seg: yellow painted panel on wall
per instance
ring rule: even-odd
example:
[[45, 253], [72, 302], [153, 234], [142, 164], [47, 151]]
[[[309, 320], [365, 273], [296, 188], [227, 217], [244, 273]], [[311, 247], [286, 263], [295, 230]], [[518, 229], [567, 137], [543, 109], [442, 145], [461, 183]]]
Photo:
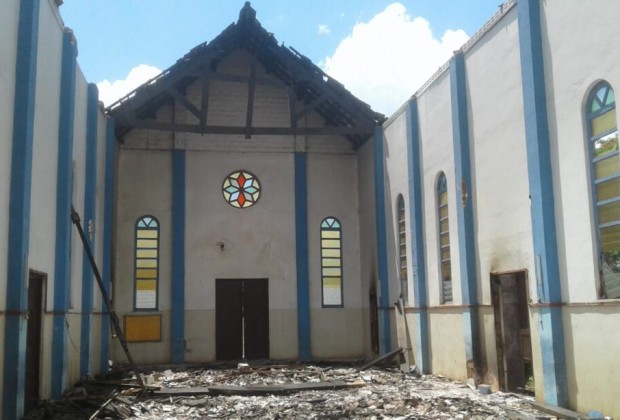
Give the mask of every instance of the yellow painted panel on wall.
[[126, 315], [124, 319], [125, 323], [125, 334], [127, 342], [161, 341], [161, 316], [159, 315], [138, 316], [130, 315]]

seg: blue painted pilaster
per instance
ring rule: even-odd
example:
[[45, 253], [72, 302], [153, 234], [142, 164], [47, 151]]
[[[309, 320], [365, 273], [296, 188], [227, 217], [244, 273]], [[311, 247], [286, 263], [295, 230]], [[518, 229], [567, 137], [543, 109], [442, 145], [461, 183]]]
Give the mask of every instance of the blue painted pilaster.
[[27, 292], [30, 216], [32, 164], [34, 129], [38, 40], [39, 8], [39, 0], [22, 0], [20, 4], [16, 62], [16, 75], [13, 122], [9, 215], [7, 279], [4, 342], [3, 415], [4, 420], [20, 418], [23, 412], [25, 373]]
[[67, 29], [63, 35], [63, 49], [62, 56], [61, 85], [58, 145], [56, 218], [55, 266], [54, 275], [54, 307], [52, 349], [52, 369], [51, 382], [52, 398], [61, 398], [67, 379], [67, 331], [65, 317], [69, 304], [69, 284], [71, 276], [71, 232], [72, 226], [70, 217], [71, 211], [73, 171], [72, 157], [73, 153], [76, 66], [77, 48], [76, 42], [72, 31]]
[[550, 404], [566, 407], [568, 403], [568, 391], [561, 302], [562, 302], [556, 235], [553, 181], [547, 108], [544, 63], [541, 29], [541, 13], [539, 0], [518, 0], [518, 14], [525, 125], [531, 209], [532, 231], [539, 299], [542, 304], [540, 310], [540, 325], [539, 329], [542, 355], [545, 401]]
[[374, 136], [374, 169], [375, 191], [376, 233], [378, 276], [380, 287], [379, 317], [380, 351], [382, 355], [391, 351], [390, 309], [388, 269], [387, 260], [387, 237], [386, 220], [385, 197], [384, 153], [384, 140], [383, 127], [375, 127]]
[[[91, 250], [95, 256], [96, 197], [97, 167], [98, 108], [98, 90], [96, 84], [89, 84], [87, 94], [87, 115], [86, 148], [84, 202], [83, 228]], [[82, 291], [80, 349], [80, 377], [90, 376], [90, 357], [91, 327], [93, 303], [93, 287], [94, 275], [87, 254], [83, 252], [82, 277]]]
[[307, 191], [307, 156], [305, 152], [295, 152], [295, 215], [296, 237], [297, 282], [297, 304], [298, 326], [298, 345], [299, 359], [308, 361], [311, 357], [310, 303], [309, 300], [309, 280], [308, 257], [308, 214]]
[[463, 310], [464, 335], [467, 365], [473, 364], [474, 372], [467, 373], [481, 375], [480, 330], [479, 324], [475, 246], [473, 204], [473, 188], [471, 172], [469, 127], [465, 60], [461, 51], [455, 53], [450, 62], [451, 100], [455, 173], [455, 186], [457, 203], [456, 210], [458, 225], [459, 260]]
[[[115, 174], [115, 148], [116, 144], [115, 133], [115, 121], [109, 117], [106, 121], [105, 169], [104, 177], [105, 179], [104, 194], [103, 247], [102, 275], [103, 285], [109, 296], [111, 290], [112, 274], [112, 243], [114, 200]], [[108, 360], [109, 358], [109, 341], [111, 332], [109, 313], [106, 312], [106, 306], [102, 302], [101, 337], [100, 368], [100, 373], [106, 373], [109, 368]]]
[[416, 364], [419, 372], [423, 374], [430, 374], [430, 363], [428, 326], [427, 289], [425, 267], [425, 250], [424, 235], [423, 202], [421, 175], [422, 174], [421, 165], [420, 149], [421, 141], [419, 127], [419, 117], [417, 103], [417, 98], [412, 98], [409, 103], [406, 113], [407, 123], [407, 145], [409, 192], [409, 217], [411, 228], [410, 234], [412, 251], [412, 260], [414, 268], [413, 276], [414, 302], [416, 312], [414, 316], [416, 327]]
[[171, 324], [172, 332], [172, 363], [184, 363], [185, 341], [184, 335], [185, 305], [185, 263], [186, 195], [186, 152], [182, 149], [174, 149], [173, 153], [172, 224], [172, 289], [171, 293], [172, 309], [172, 320]]

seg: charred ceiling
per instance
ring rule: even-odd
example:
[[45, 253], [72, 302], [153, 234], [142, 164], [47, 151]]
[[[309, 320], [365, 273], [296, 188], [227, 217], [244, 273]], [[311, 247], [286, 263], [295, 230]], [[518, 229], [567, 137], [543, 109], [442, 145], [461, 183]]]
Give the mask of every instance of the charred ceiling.
[[[211, 42], [198, 45], [164, 72], [108, 107], [107, 113], [117, 121], [117, 136], [121, 138], [132, 129], [141, 128], [205, 134], [241, 134], [248, 138], [254, 135], [346, 135], [357, 148], [372, 134], [376, 125], [384, 122], [384, 115], [373, 111], [367, 104], [354, 97], [344, 86], [326, 74], [317, 66], [294, 49], [279, 44], [273, 35], [265, 30], [257, 20], [255, 11], [247, 1], [240, 13], [238, 21], [230, 25]], [[248, 99], [245, 125], [231, 126], [216, 126], [207, 124], [210, 83], [215, 80], [238, 82], [247, 84]], [[289, 97], [290, 123], [288, 127], [257, 127], [253, 125], [254, 91], [256, 86], [261, 84], [285, 86]], [[249, 52], [253, 58], [248, 76], [218, 72], [218, 64], [236, 49]], [[174, 122], [163, 122], [154, 119], [156, 112], [164, 105], [175, 101], [194, 116], [195, 122], [182, 124]], [[202, 80], [201, 104], [196, 105], [188, 100], [185, 95], [187, 87], [198, 79]], [[296, 123], [311, 112], [317, 112], [324, 121], [323, 125], [310, 127]], [[258, 77], [256, 70], [257, 63], [261, 64], [268, 74], [276, 77]]]

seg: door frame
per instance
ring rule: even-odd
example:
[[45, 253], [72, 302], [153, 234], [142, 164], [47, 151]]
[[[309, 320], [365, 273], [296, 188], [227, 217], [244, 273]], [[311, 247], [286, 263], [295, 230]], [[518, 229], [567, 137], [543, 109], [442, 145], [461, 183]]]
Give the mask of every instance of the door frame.
[[[527, 382], [526, 372], [528, 368], [532, 370], [531, 328], [529, 306], [529, 274], [527, 269], [497, 272], [490, 273], [490, 289], [494, 320], [494, 333], [497, 356], [498, 380], [501, 391], [516, 391], [518, 387], [523, 391]], [[511, 340], [518, 336], [519, 347], [518, 358], [523, 367], [523, 372], [518, 372], [518, 378], [510, 374], [510, 370], [504, 365], [508, 363], [506, 359], [506, 332], [503, 325], [502, 314], [501, 289], [500, 276], [509, 276], [514, 275], [516, 297], [517, 317], [516, 321], [518, 329], [511, 332]], [[525, 346], [529, 346], [528, 352], [524, 351]], [[519, 384], [514, 386], [515, 379]], [[527, 334], [524, 334], [524, 329], [527, 329]], [[529, 340], [525, 340], [526, 335]]]
[[[24, 412], [35, 407], [37, 400], [40, 400], [42, 365], [43, 339], [44, 317], [46, 312], [47, 294], [47, 273], [42, 272], [30, 269], [28, 277], [27, 307], [28, 315], [26, 332], [26, 347], [24, 379]], [[31, 315], [31, 285], [35, 282], [40, 283], [40, 296], [38, 296], [38, 302], [34, 302], [37, 307], [37, 312], [39, 313], [38, 326], [38, 333], [32, 332]], [[36, 355], [29, 350], [29, 345], [36, 345]], [[31, 342], [34, 333], [35, 335], [36, 343]], [[30, 393], [30, 385], [34, 394]], [[29, 382], [34, 380], [34, 384]]]

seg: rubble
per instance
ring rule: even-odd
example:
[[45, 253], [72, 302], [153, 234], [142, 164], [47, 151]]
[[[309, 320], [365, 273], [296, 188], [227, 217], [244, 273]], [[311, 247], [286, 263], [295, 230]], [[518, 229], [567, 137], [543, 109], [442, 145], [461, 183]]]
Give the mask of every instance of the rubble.
[[[531, 407], [532, 398], [510, 393], [495, 392], [485, 396], [463, 383], [451, 381], [439, 376], [418, 376], [390, 368], [360, 371], [358, 367], [348, 366], [321, 367], [312, 365], [279, 365], [244, 366], [237, 369], [197, 368], [152, 370], [142, 378], [150, 390], [160, 389], [144, 396], [136, 377], [109, 377], [78, 384], [80, 398], [71, 397], [72, 393], [62, 400], [41, 402], [39, 409], [28, 414], [25, 419], [170, 419], [316, 419], [466, 419], [470, 420], [515, 419], [548, 419], [553, 418]], [[240, 392], [220, 393], [209, 389], [249, 390], [266, 387], [288, 390], [285, 394], [236, 395]], [[330, 384], [339, 384], [341, 389], [330, 389]], [[203, 389], [202, 393], [190, 393], [191, 389]], [[173, 390], [162, 395], [162, 390]]]

